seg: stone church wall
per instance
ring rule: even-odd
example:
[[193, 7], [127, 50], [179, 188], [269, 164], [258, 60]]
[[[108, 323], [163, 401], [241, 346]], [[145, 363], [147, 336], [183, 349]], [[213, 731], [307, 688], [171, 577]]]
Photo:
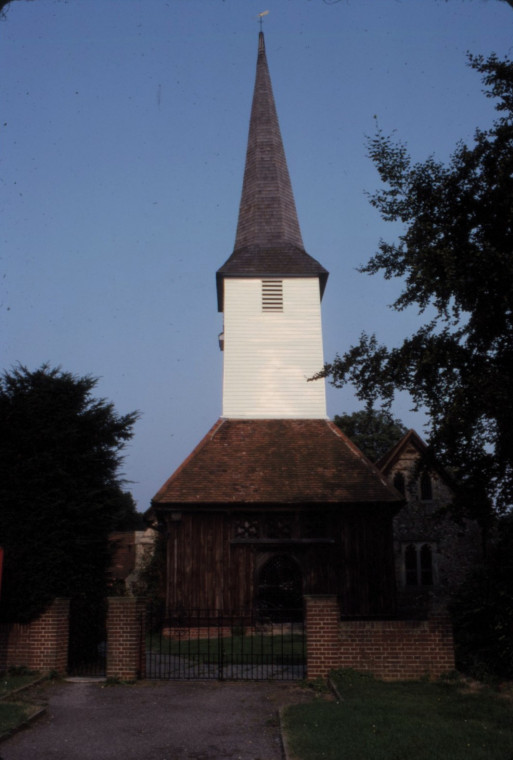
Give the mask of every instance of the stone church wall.
[[[398, 473], [404, 478], [404, 493], [407, 503], [394, 518], [394, 549], [399, 609], [406, 613], [422, 612], [428, 608], [448, 600], [451, 594], [463, 581], [481, 554], [481, 539], [478, 525], [469, 520], [457, 522], [445, 512], [453, 497], [453, 490], [441, 473], [435, 470], [429, 470], [430, 492], [427, 484], [421, 487], [422, 470], [419, 466], [420, 452], [412, 445], [406, 448], [387, 473], [389, 483], [397, 483]], [[413, 559], [417, 554], [417, 576], [414, 580]], [[431, 556], [431, 582], [426, 564]]]

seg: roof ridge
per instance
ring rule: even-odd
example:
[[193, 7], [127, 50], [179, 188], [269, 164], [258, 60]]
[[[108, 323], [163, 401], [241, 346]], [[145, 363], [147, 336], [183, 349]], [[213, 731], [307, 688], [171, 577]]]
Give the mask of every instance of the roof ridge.
[[427, 445], [419, 435], [413, 428], [409, 428], [403, 435], [384, 455], [377, 460], [376, 464], [379, 470], [382, 471], [392, 463], [395, 457], [396, 459], [399, 452], [409, 441], [413, 441], [417, 444], [420, 444], [424, 451], [428, 449]]
[[389, 505], [394, 508], [400, 505], [402, 498], [387, 482], [385, 478], [354, 444], [327, 419], [276, 419], [256, 420], [220, 418], [192, 453], [157, 493], [152, 502], [152, 508], [186, 509], [188, 505], [203, 504], [207, 506], [232, 504], [261, 505], [272, 503], [289, 504], [332, 503], [341, 507], [360, 504]]
[[366, 465], [379, 476], [383, 484], [389, 485], [381, 470], [377, 465], [377, 463], [372, 462], [362, 450], [340, 429], [332, 420], [328, 420], [330, 429], [344, 441], [355, 454], [359, 456]]
[[200, 441], [172, 474], [165, 482], [153, 498], [152, 501], [158, 501], [159, 497], [163, 494], [172, 483], [198, 454], [215, 436], [219, 429], [225, 421], [222, 417], [216, 421], [216, 422], [204, 436]]

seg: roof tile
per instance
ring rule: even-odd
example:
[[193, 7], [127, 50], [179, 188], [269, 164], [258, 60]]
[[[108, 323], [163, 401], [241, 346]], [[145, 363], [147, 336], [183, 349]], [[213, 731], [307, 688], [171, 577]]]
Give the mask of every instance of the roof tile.
[[335, 425], [327, 420], [242, 420], [220, 419], [189, 456], [162, 487], [153, 499], [153, 505], [241, 503], [300, 503], [324, 502], [339, 503], [398, 502], [398, 496], [375, 467]]

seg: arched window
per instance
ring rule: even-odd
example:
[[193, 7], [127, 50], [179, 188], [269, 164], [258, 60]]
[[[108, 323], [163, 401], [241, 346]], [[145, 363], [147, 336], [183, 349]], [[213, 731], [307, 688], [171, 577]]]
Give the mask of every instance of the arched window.
[[415, 545], [410, 545], [406, 547], [404, 554], [405, 582], [407, 586], [418, 585], [417, 566], [417, 551]]
[[261, 611], [278, 619], [280, 612], [287, 614], [291, 612], [301, 612], [303, 603], [302, 590], [302, 574], [300, 566], [292, 556], [288, 555], [277, 554], [270, 557], [261, 568], [258, 577], [257, 608]]
[[420, 481], [421, 501], [429, 501], [433, 499], [432, 490], [432, 482], [429, 473], [423, 472], [421, 476]]
[[430, 545], [424, 544], [420, 549], [420, 585], [424, 586], [429, 585], [433, 585], [433, 569], [432, 550]]
[[405, 478], [403, 472], [397, 472], [394, 476], [393, 485], [404, 497], [405, 493]]
[[404, 582], [406, 586], [432, 586], [434, 582], [433, 550], [430, 544], [411, 543], [405, 546], [403, 554]]

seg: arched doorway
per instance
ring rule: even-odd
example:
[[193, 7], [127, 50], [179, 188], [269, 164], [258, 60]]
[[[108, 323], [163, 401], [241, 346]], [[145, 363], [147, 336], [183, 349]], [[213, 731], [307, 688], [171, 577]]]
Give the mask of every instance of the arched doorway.
[[269, 615], [283, 617], [283, 615], [296, 619], [302, 616], [303, 599], [302, 580], [302, 572], [299, 564], [294, 557], [284, 554], [275, 554], [263, 560], [258, 573], [257, 590], [257, 607], [258, 611]]

